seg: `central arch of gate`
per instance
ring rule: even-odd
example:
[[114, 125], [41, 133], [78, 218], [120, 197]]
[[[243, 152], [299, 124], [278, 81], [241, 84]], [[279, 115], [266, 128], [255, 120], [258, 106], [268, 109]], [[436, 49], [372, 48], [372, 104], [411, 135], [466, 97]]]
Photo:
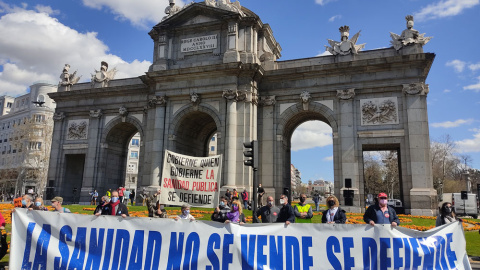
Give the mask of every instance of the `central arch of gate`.
[[401, 196], [408, 214], [432, 215], [436, 208], [436, 197], [431, 174], [427, 103], [428, 86], [425, 82], [435, 56], [433, 53], [424, 53], [421, 45], [412, 45], [407, 51], [385, 48], [344, 55], [328, 55], [280, 62], [281, 48], [268, 24], [264, 24], [254, 12], [238, 5], [230, 8], [207, 1], [191, 3], [175, 13], [169, 14], [149, 32], [153, 42], [152, 64], [143, 76], [111, 80], [104, 84], [77, 83], [68, 90], [48, 94], [56, 101], [55, 123], [48, 180], [60, 195], [71, 193], [73, 180], [78, 185], [80, 201], [88, 201], [90, 191], [96, 188], [102, 193], [123, 183], [128, 140], [137, 132], [141, 135], [137, 188], [137, 193], [148, 186], [153, 189], [160, 187], [164, 152], [168, 150], [194, 156], [207, 156], [209, 140], [216, 134], [216, 152], [223, 156], [220, 187], [222, 192], [228, 188], [253, 190], [252, 169], [243, 164], [243, 143], [257, 140], [259, 144], [259, 180], [267, 193], [278, 199], [284, 188], [290, 188], [290, 153], [292, 133], [297, 126], [306, 121], [319, 120], [329, 124], [333, 130], [334, 192], [348, 212], [361, 212], [364, 208], [363, 151], [378, 150], [395, 150], [398, 156]]

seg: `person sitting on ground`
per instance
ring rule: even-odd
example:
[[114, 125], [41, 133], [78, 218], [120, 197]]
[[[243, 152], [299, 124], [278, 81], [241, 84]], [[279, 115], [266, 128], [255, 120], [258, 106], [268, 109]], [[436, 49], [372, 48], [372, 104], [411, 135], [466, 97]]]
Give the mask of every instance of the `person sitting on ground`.
[[188, 204], [183, 204], [181, 208], [181, 214], [176, 217], [175, 216], [175, 220], [185, 219], [186, 220], [194, 221], [195, 219], [190, 213], [190, 205]]
[[243, 213], [241, 203], [240, 204], [239, 200], [234, 200], [232, 203], [231, 207], [231, 211], [226, 214], [227, 220], [226, 218], [225, 223], [233, 223], [244, 224], [245, 222], [245, 217]]
[[119, 195], [118, 191], [112, 191], [111, 199], [109, 203], [110, 204], [105, 205], [105, 206], [102, 211], [102, 214], [107, 215], [120, 216], [124, 218], [128, 217], [129, 216], [128, 209], [124, 204], [120, 202]]
[[282, 194], [280, 197], [280, 205], [282, 205], [281, 209], [280, 207], [280, 212], [276, 221], [278, 223], [284, 222], [287, 226], [288, 225], [295, 222], [295, 213], [293, 208], [288, 202], [288, 198], [286, 195]]
[[94, 215], [98, 216], [103, 214], [105, 215], [109, 214], [105, 211], [104, 212], [104, 207], [110, 202], [110, 198], [106, 195], [102, 197], [101, 200], [99, 204], [94, 211]]
[[262, 223], [275, 223], [277, 220], [278, 216], [280, 212], [280, 209], [274, 205], [274, 200], [272, 196], [268, 196], [267, 199], [267, 205], [260, 208], [259, 208], [254, 216], [255, 221], [259, 224], [258, 216], [261, 216], [261, 219]]
[[41, 197], [37, 197], [35, 200], [35, 202], [33, 208], [34, 210], [47, 211], [48, 211], [48, 209], [44, 204], [43, 199]]
[[62, 206], [63, 202], [63, 198], [58, 196], [56, 197], [54, 197], [51, 201], [52, 205], [54, 208], [53, 212], [66, 213], [71, 213], [71, 211], [69, 209]]
[[148, 215], [149, 217], [158, 218], [167, 218], [167, 212], [164, 208], [164, 205], [160, 204], [158, 200], [158, 198], [161, 193], [162, 192], [160, 188], [155, 193], [149, 196], [148, 197], [148, 193], [144, 196], [146, 196], [145, 201], [148, 211]]
[[312, 222], [313, 212], [311, 205], [306, 203], [306, 194], [301, 194], [300, 197], [300, 201], [299, 203], [295, 205], [294, 209], [296, 218], [296, 223], [310, 223]]
[[368, 207], [364, 215], [364, 222], [373, 226], [376, 224], [391, 224], [392, 228], [398, 226], [400, 222], [395, 210], [392, 207], [388, 206], [388, 198], [386, 193], [378, 193], [378, 203]]
[[225, 222], [227, 218], [226, 215], [229, 211], [230, 213], [230, 207], [229, 207], [227, 198], [225, 196], [221, 196], [220, 199], [219, 205], [215, 208], [214, 212], [211, 217], [211, 219], [212, 221]]
[[346, 221], [346, 217], [345, 210], [341, 209], [339, 206], [339, 201], [333, 194], [326, 198], [327, 210], [323, 211], [322, 219], [322, 223], [336, 224], [344, 224]]
[[455, 213], [450, 202], [444, 202], [440, 210], [440, 214], [438, 216], [436, 220], [436, 227], [446, 224], [451, 223], [456, 221], [460, 221], [461, 222], [462, 220], [457, 218]]

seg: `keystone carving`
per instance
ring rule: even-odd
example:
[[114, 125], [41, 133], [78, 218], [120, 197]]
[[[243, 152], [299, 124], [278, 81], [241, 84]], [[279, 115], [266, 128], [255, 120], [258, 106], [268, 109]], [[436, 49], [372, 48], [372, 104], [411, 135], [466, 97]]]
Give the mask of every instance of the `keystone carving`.
[[308, 106], [311, 99], [311, 95], [308, 91], [304, 91], [300, 94], [300, 98], [302, 102], [303, 106], [303, 108], [304, 110], [308, 110]]

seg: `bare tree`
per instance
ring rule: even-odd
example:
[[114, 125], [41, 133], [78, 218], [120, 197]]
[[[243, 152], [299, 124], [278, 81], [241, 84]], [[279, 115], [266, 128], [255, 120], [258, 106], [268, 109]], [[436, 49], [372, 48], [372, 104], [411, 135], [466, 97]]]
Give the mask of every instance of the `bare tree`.
[[374, 153], [376, 152], [368, 151], [363, 152], [364, 166], [364, 171], [365, 193], [368, 194], [377, 194], [384, 191], [384, 186], [382, 169], [382, 165], [378, 157]]
[[400, 188], [399, 183], [399, 179], [398, 160], [397, 151], [383, 151], [379, 153], [382, 155], [383, 169], [383, 179], [385, 183], [385, 187], [389, 198], [395, 198], [395, 197], [399, 198], [400, 193], [399, 192]]

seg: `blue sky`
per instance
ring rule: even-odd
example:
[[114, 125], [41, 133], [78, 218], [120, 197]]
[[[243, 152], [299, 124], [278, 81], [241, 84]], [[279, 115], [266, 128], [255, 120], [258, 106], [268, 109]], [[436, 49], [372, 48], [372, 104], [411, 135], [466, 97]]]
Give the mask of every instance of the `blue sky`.
[[[263, 22], [270, 24], [276, 39], [283, 49], [281, 60], [313, 57], [324, 54], [328, 39], [339, 40], [338, 27], [349, 24], [351, 35], [362, 30], [358, 43], [366, 43], [365, 50], [390, 47], [390, 31], [399, 34], [405, 29], [405, 16], [412, 13], [415, 18], [415, 29], [434, 37], [424, 48], [425, 52], [435, 53], [436, 57], [427, 80], [430, 87], [428, 106], [431, 139], [437, 139], [448, 133], [456, 143], [457, 153], [472, 156], [471, 166], [480, 170], [480, 18], [480, 0], [458, 0], [430, 1], [412, 0], [396, 1], [374, 0], [365, 1], [351, 0], [307, 0], [297, 1], [275, 0], [242, 0], [241, 4], [259, 15]], [[39, 80], [58, 82], [63, 66], [67, 63], [82, 76], [81, 81], [88, 81], [95, 68], [99, 69], [99, 63], [104, 60], [119, 70], [116, 78], [132, 77], [142, 75], [151, 63], [153, 55], [153, 42], [148, 34], [152, 26], [160, 21], [169, 0], [118, 0], [38, 1], [0, 0], [0, 95], [18, 96], [28, 91], [28, 86]], [[331, 130], [328, 126], [308, 121], [297, 129], [292, 138], [292, 161], [300, 170], [304, 181], [320, 179], [333, 180]], [[182, 6], [185, 2], [177, 1], [177, 5]]]

